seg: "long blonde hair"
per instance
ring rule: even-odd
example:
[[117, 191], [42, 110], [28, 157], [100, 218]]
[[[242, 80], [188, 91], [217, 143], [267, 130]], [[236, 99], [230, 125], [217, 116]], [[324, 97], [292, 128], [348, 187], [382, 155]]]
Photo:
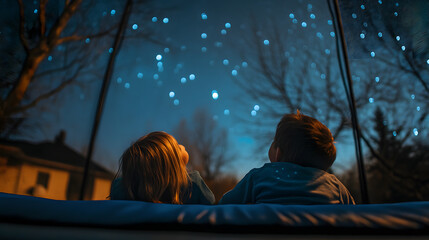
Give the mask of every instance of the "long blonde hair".
[[166, 203], [181, 204], [187, 190], [189, 182], [189, 175], [187, 174], [186, 165], [181, 158], [181, 150], [176, 140], [170, 135], [164, 132], [153, 132], [140, 138], [125, 151], [122, 156], [120, 162], [120, 168], [122, 172], [122, 180], [127, 193], [132, 200], [136, 200], [160, 203]]

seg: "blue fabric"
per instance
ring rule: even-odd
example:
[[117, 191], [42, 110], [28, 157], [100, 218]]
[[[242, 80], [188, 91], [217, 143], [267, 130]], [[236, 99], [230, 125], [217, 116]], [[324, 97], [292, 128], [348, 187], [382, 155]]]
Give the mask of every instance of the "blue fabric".
[[[204, 204], [209, 205], [215, 203], [215, 198], [213, 194], [204, 181], [197, 170], [189, 173], [190, 181], [191, 179], [191, 185], [192, 189], [190, 197], [182, 200], [184, 204]], [[121, 178], [116, 178], [112, 183], [110, 196], [111, 200], [132, 200], [127, 193], [124, 186], [123, 186]]]
[[285, 162], [276, 162], [272, 163], [266, 163], [263, 167], [253, 169], [237, 184], [235, 188], [225, 194], [218, 204], [239, 204], [258, 203], [297, 204], [301, 205], [322, 204], [354, 204], [353, 198], [344, 185], [333, 175], [319, 169], [308, 167], [303, 167], [296, 164]]
[[0, 193], [0, 221], [19, 220], [37, 224], [48, 223], [109, 227], [132, 226], [143, 226], [148, 223], [163, 224], [209, 225], [213, 226], [280, 225], [287, 227], [338, 227], [362, 229], [429, 229], [429, 202], [415, 202], [391, 204], [356, 205], [286, 205], [274, 204], [230, 205], [180, 205], [151, 203], [138, 201], [74, 201], [52, 200], [41, 198]]

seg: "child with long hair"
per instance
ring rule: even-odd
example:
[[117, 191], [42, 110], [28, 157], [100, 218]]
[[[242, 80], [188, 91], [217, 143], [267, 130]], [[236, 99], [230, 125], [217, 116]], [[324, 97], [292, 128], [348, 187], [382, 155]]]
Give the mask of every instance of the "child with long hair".
[[153, 132], [140, 138], [127, 149], [123, 154], [120, 160], [120, 167], [118, 173], [121, 173], [121, 177], [117, 177], [112, 183], [111, 192], [110, 196], [111, 200], [133, 200], [160, 203], [183, 204], [213, 204], [215, 201], [214, 196], [197, 171], [188, 173], [186, 168], [189, 158], [187, 151], [183, 145], [179, 145], [174, 137], [164, 132]]

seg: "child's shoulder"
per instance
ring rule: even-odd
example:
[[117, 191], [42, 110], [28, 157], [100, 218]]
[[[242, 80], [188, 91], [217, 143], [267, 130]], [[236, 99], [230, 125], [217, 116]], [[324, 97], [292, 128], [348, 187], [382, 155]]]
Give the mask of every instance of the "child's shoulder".
[[245, 177], [249, 177], [253, 175], [257, 175], [266, 173], [267, 172], [271, 172], [269, 171], [275, 170], [281, 167], [282, 164], [272, 163], [265, 163], [263, 166], [251, 169], [248, 173], [246, 173]]
[[115, 178], [112, 182], [111, 186], [110, 199], [113, 200], [130, 200], [130, 199], [127, 193], [123, 184], [122, 179], [120, 176], [119, 178]]
[[272, 171], [277, 172], [275, 171], [295, 170], [293, 171], [300, 170], [304, 170], [305, 168], [299, 165], [293, 163], [285, 162], [272, 162], [268, 163], [265, 163], [262, 167], [253, 169], [251, 170], [254, 170], [254, 173], [264, 172], [268, 172]]
[[263, 166], [256, 168], [251, 169], [250, 171], [246, 173], [242, 179], [242, 181], [246, 181], [258, 179], [261, 176], [268, 174], [273, 170], [270, 169], [273, 169], [273, 166], [271, 166], [271, 163], [265, 163]]
[[288, 162], [274, 162], [272, 163], [267, 163], [262, 166], [263, 167], [252, 169], [248, 174], [254, 177], [279, 176], [277, 177], [286, 176], [291, 179], [309, 180], [313, 180], [321, 177], [327, 175], [331, 175], [325, 171], [318, 169], [310, 167], [306, 167], [296, 164]]

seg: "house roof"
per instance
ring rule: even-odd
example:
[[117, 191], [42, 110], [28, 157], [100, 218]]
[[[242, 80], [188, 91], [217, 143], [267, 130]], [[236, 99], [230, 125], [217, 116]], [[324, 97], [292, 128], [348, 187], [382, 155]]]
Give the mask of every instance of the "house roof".
[[[28, 141], [22, 140], [10, 140], [0, 139], [0, 145], [14, 147], [19, 149], [22, 153], [31, 158], [41, 159], [55, 163], [59, 163], [81, 168], [84, 168], [86, 159], [79, 153], [74, 150], [68, 146], [60, 142], [52, 142], [46, 141], [38, 143], [33, 143]], [[113, 173], [94, 161], [91, 161], [90, 166], [90, 170], [110, 175], [114, 175]]]

